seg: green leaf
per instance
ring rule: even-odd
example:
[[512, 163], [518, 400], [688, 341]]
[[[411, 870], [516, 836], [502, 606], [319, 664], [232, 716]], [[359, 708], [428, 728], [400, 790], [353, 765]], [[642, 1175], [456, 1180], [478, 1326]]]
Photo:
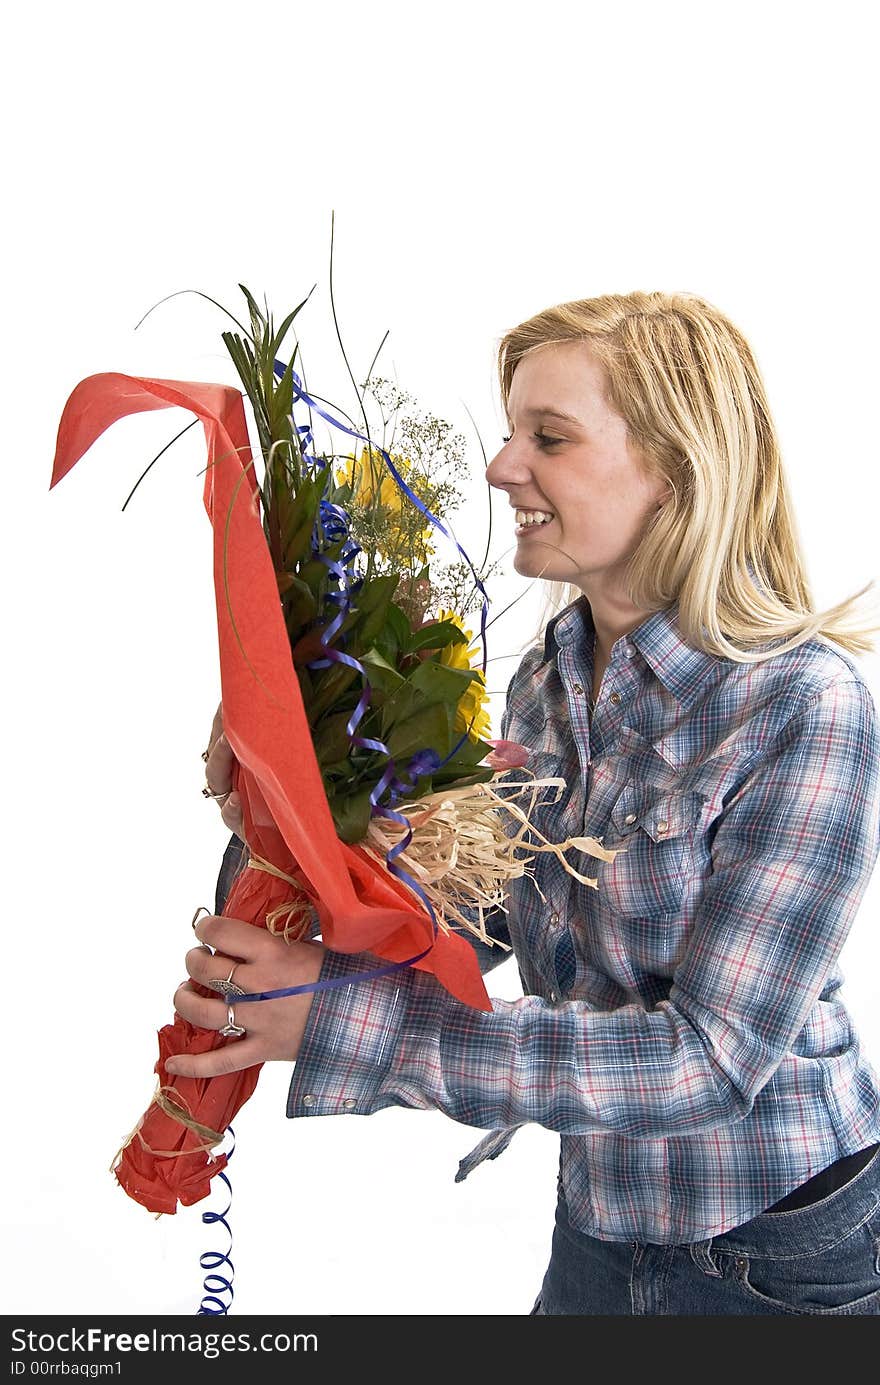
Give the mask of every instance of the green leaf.
[[318, 610], [316, 599], [310, 588], [295, 575], [289, 574], [292, 583], [281, 599], [288, 633], [294, 642], [302, 628], [316, 618]]
[[311, 490], [304, 490], [302, 497], [302, 507], [298, 512], [296, 529], [285, 545], [284, 562], [286, 567], [294, 566], [311, 552], [311, 541], [314, 528], [314, 523], [319, 501], [317, 495]]
[[346, 844], [355, 844], [363, 840], [366, 835], [371, 817], [371, 807], [370, 796], [373, 786], [369, 785], [359, 789], [354, 793], [341, 797], [334, 795], [328, 800], [338, 836]]
[[360, 656], [370, 683], [374, 691], [373, 706], [383, 705], [376, 700], [376, 694], [382, 694], [383, 702], [403, 686], [405, 680], [387, 659], [373, 646]]
[[246, 298], [248, 305], [252, 331], [255, 344], [259, 345], [264, 335], [264, 329], [267, 323], [249, 290], [244, 285], [238, 284]]
[[[448, 767], [460, 773], [467, 773], [492, 752], [492, 746], [485, 741], [473, 741], [469, 736], [456, 751], [454, 759], [438, 773], [444, 772]], [[460, 729], [453, 733], [452, 745], [455, 745], [463, 733]]]
[[351, 747], [351, 739], [347, 732], [347, 725], [351, 716], [350, 712], [346, 711], [325, 716], [320, 719], [313, 733], [313, 742], [317, 759], [321, 765], [335, 764], [344, 761]]
[[319, 559], [312, 559], [298, 566], [298, 575], [301, 580], [306, 583], [317, 598], [321, 594], [329, 572], [328, 566]]
[[374, 642], [374, 647], [392, 666], [396, 666], [399, 655], [399, 647], [395, 636], [387, 624], [376, 636]]
[[221, 336], [229, 352], [252, 406], [261, 447], [265, 459], [268, 455], [272, 439], [264, 398], [261, 388], [255, 359], [249, 343], [234, 333], [224, 331]]
[[461, 629], [451, 621], [440, 621], [426, 625], [413, 632], [409, 646], [409, 652], [415, 652], [421, 649], [439, 649], [456, 644], [468, 644], [467, 637]]
[[437, 770], [433, 774], [434, 787], [438, 790], [447, 787], [465, 787], [484, 782], [488, 782], [493, 776], [495, 772], [492, 768], [487, 766], [474, 769], [453, 772], [453, 761], [449, 765]]
[[441, 705], [445, 707], [453, 721], [458, 702], [471, 680], [471, 676], [467, 672], [428, 662], [419, 665], [396, 693], [389, 698], [382, 709], [382, 739], [387, 741], [394, 726], [418, 713], [423, 707]]
[[360, 645], [370, 645], [386, 627], [388, 616], [388, 601], [383, 605], [379, 605], [372, 611], [368, 611], [359, 630]]
[[334, 708], [338, 698], [359, 674], [357, 670], [345, 663], [335, 663], [326, 670], [312, 670], [315, 689], [311, 703], [306, 709], [310, 725], [313, 729], [325, 714]]
[[466, 691], [470, 683], [480, 676], [476, 670], [458, 669], [429, 659], [420, 663], [407, 680], [410, 687], [419, 693], [429, 702], [441, 701], [453, 704], [453, 710]]
[[391, 733], [385, 740], [391, 757], [398, 763], [424, 749], [433, 748], [442, 758], [447, 754], [452, 743], [452, 728], [454, 721], [454, 709], [443, 703], [436, 703], [422, 708], [412, 716], [396, 724]]
[[292, 433], [288, 420], [293, 408], [293, 370], [296, 354], [295, 350], [288, 363], [280, 380], [274, 390], [272, 400], [270, 413], [273, 433], [277, 432], [278, 427], [282, 422], [286, 424], [285, 433]]
[[309, 708], [313, 694], [313, 684], [311, 676], [309, 672], [305, 667], [300, 666], [295, 668], [295, 672], [299, 682], [304, 707]]
[[365, 613], [387, 604], [399, 582], [400, 576], [399, 572], [374, 577], [364, 583], [356, 595], [355, 600], [357, 606], [360, 611]]
[[387, 624], [397, 643], [398, 649], [407, 653], [409, 649], [409, 642], [412, 637], [412, 631], [409, 620], [403, 610], [392, 601], [389, 605], [387, 615]]
[[312, 289], [306, 297], [286, 317], [269, 345], [269, 353], [273, 359], [277, 356], [284, 338], [291, 324], [298, 314], [308, 301], [314, 289]]

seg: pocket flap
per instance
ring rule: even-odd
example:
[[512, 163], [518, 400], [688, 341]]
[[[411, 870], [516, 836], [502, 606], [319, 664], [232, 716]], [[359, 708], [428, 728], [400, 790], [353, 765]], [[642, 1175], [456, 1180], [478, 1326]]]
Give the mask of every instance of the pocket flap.
[[611, 819], [618, 834], [625, 837], [639, 830], [644, 831], [655, 842], [667, 841], [692, 830], [699, 815], [702, 799], [698, 793], [692, 792], [673, 793], [630, 781], [623, 788], [611, 810]]

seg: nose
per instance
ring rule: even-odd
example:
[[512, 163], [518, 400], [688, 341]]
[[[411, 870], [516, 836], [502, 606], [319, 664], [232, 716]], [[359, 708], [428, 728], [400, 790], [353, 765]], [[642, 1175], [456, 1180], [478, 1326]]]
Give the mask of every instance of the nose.
[[528, 480], [529, 472], [522, 453], [512, 437], [498, 452], [487, 465], [484, 476], [491, 486], [504, 490], [511, 486], [520, 487], [524, 480]]

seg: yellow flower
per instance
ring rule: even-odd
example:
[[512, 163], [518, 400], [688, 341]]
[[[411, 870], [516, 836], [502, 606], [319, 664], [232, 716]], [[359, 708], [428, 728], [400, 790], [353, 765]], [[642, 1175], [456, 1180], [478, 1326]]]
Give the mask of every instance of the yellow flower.
[[[354, 486], [352, 500], [360, 506], [369, 506], [377, 499], [376, 480], [379, 479], [378, 496], [379, 504], [390, 510], [400, 510], [403, 496], [380, 453], [373, 450], [372, 457], [369, 449], [363, 448], [358, 456], [351, 455], [344, 458], [344, 465], [335, 469], [335, 479], [338, 485], [347, 484]], [[405, 478], [411, 465], [407, 458], [389, 454], [398, 473]]]
[[[483, 672], [477, 669], [477, 678], [472, 680], [458, 703], [454, 729], [459, 734], [464, 732], [473, 718], [473, 724], [469, 730], [469, 740], [488, 739], [491, 732], [491, 725], [487, 706], [488, 698]], [[464, 627], [463, 622], [457, 613], [440, 609], [435, 617], [437, 621], [450, 620], [465, 634], [468, 643], [447, 644], [440, 652], [440, 663], [454, 668], [469, 669], [473, 667], [469, 653], [473, 633]]]
[[[358, 456], [347, 456], [343, 467], [333, 469], [337, 485], [348, 484], [353, 487], [352, 504], [383, 516], [387, 523], [387, 531], [383, 539], [376, 539], [376, 551], [392, 565], [405, 570], [414, 562], [423, 566], [435, 552], [434, 548], [428, 541], [433, 526], [429, 523], [418, 533], [413, 533], [394, 518], [402, 514], [404, 504], [411, 504], [399, 487], [380, 454], [373, 449], [371, 462], [370, 448], [363, 448]], [[412, 465], [408, 458], [394, 454], [389, 454], [397, 472], [406, 480]], [[423, 499], [414, 484], [414, 493]]]

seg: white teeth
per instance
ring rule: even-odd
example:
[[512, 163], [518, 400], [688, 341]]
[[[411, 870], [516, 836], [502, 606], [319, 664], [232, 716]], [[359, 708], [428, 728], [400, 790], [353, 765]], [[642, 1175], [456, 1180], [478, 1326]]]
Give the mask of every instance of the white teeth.
[[546, 512], [523, 510], [517, 509], [515, 513], [516, 525], [548, 523], [554, 518], [553, 514]]

